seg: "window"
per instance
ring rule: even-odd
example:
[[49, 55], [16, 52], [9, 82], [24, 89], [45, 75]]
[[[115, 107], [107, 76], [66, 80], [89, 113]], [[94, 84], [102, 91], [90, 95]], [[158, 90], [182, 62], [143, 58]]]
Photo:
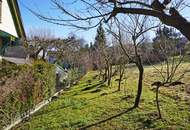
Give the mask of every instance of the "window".
[[0, 0], [0, 24], [2, 21], [2, 0]]

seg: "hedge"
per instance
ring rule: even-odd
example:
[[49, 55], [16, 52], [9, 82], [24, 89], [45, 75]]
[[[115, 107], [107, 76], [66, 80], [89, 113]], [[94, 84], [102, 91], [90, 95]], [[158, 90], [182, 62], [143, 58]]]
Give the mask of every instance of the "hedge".
[[0, 81], [2, 81], [0, 84], [0, 120], [0, 129], [11, 123], [14, 119], [20, 116], [22, 116], [21, 117], [29, 112], [33, 109], [35, 105], [36, 105], [42, 101], [47, 99], [52, 96], [55, 92], [56, 78], [55, 67], [42, 61], [36, 61], [31, 65], [26, 65], [16, 66], [12, 64], [3, 63], [0, 69], [1, 69], [0, 73], [1, 77], [0, 76]]

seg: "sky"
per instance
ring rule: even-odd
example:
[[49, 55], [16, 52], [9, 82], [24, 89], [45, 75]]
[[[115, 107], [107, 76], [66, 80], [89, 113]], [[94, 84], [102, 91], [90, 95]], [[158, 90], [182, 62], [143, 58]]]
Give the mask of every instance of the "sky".
[[[33, 10], [34, 10], [41, 13], [42, 14], [52, 14], [56, 16], [60, 14], [59, 13], [55, 11], [50, 2], [50, 0], [18, 0], [22, 17], [25, 30], [28, 35], [29, 30], [42, 29], [50, 30], [56, 37], [65, 38], [70, 34], [73, 33], [75, 33], [78, 37], [83, 38], [85, 39], [87, 43], [93, 42], [96, 34], [96, 28], [92, 29], [88, 31], [77, 31], [79, 30], [69, 28], [65, 26], [55, 25], [41, 20], [31, 13], [26, 7], [26, 6]], [[188, 8], [182, 12], [183, 16], [184, 16], [189, 19], [190, 14], [189, 12], [190, 8]], [[185, 0], [189, 3], [190, 3], [190, 0]], [[66, 1], [67, 3], [67, 0], [63, 0]], [[78, 6], [80, 6], [79, 4]], [[69, 3], [69, 0], [68, 1]]]
[[[30, 31], [31, 30], [40, 29], [44, 29], [52, 32], [55, 37], [65, 38], [70, 35], [68, 34], [75, 33], [78, 37], [83, 38], [84, 38], [87, 43], [93, 42], [96, 34], [96, 29], [92, 29], [88, 31], [72, 29], [67, 27], [53, 24], [49, 23], [46, 22], [41, 20], [31, 13], [26, 7], [26, 6], [36, 11], [36, 10], [40, 12], [45, 14], [49, 14], [52, 9], [51, 2], [50, 4], [49, 0], [18, 0], [22, 17], [23, 22], [26, 33], [27, 35]], [[59, 14], [55, 12], [57, 11], [54, 11], [55, 15], [57, 15]]]

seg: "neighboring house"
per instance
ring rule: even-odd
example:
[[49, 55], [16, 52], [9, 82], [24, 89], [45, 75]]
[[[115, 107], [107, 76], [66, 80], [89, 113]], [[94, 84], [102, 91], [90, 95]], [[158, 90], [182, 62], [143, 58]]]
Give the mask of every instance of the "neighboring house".
[[57, 50], [54, 48], [49, 48], [47, 51], [46, 59], [49, 63], [53, 64], [56, 63], [57, 59], [56, 57], [57, 53]]
[[21, 16], [17, 0], [0, 0], [0, 55], [1, 55], [9, 57], [15, 57], [24, 58], [27, 54], [25, 47], [23, 45], [24, 42], [21, 41], [26, 38], [25, 32], [24, 29], [22, 22]]

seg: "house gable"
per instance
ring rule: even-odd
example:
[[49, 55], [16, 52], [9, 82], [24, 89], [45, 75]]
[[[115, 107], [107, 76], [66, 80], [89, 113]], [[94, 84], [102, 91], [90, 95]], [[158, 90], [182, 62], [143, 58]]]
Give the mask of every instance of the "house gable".
[[7, 0], [2, 0], [2, 6], [1, 10], [2, 8], [1, 13], [2, 13], [1, 16], [0, 30], [8, 33], [16, 37], [18, 37], [18, 36], [15, 25], [11, 12], [9, 7], [8, 2]]
[[25, 39], [26, 37], [24, 29], [22, 22], [21, 16], [19, 8], [17, 1], [18, 0], [2, 0], [1, 21], [0, 26], [0, 30], [8, 33], [11, 35], [12, 35], [18, 38], [23, 38]]
[[20, 10], [19, 11], [19, 6], [17, 0], [7, 0], [7, 1], [9, 5], [10, 10], [12, 15], [15, 27], [19, 38], [21, 38], [25, 39], [26, 37], [24, 29], [22, 20]]

